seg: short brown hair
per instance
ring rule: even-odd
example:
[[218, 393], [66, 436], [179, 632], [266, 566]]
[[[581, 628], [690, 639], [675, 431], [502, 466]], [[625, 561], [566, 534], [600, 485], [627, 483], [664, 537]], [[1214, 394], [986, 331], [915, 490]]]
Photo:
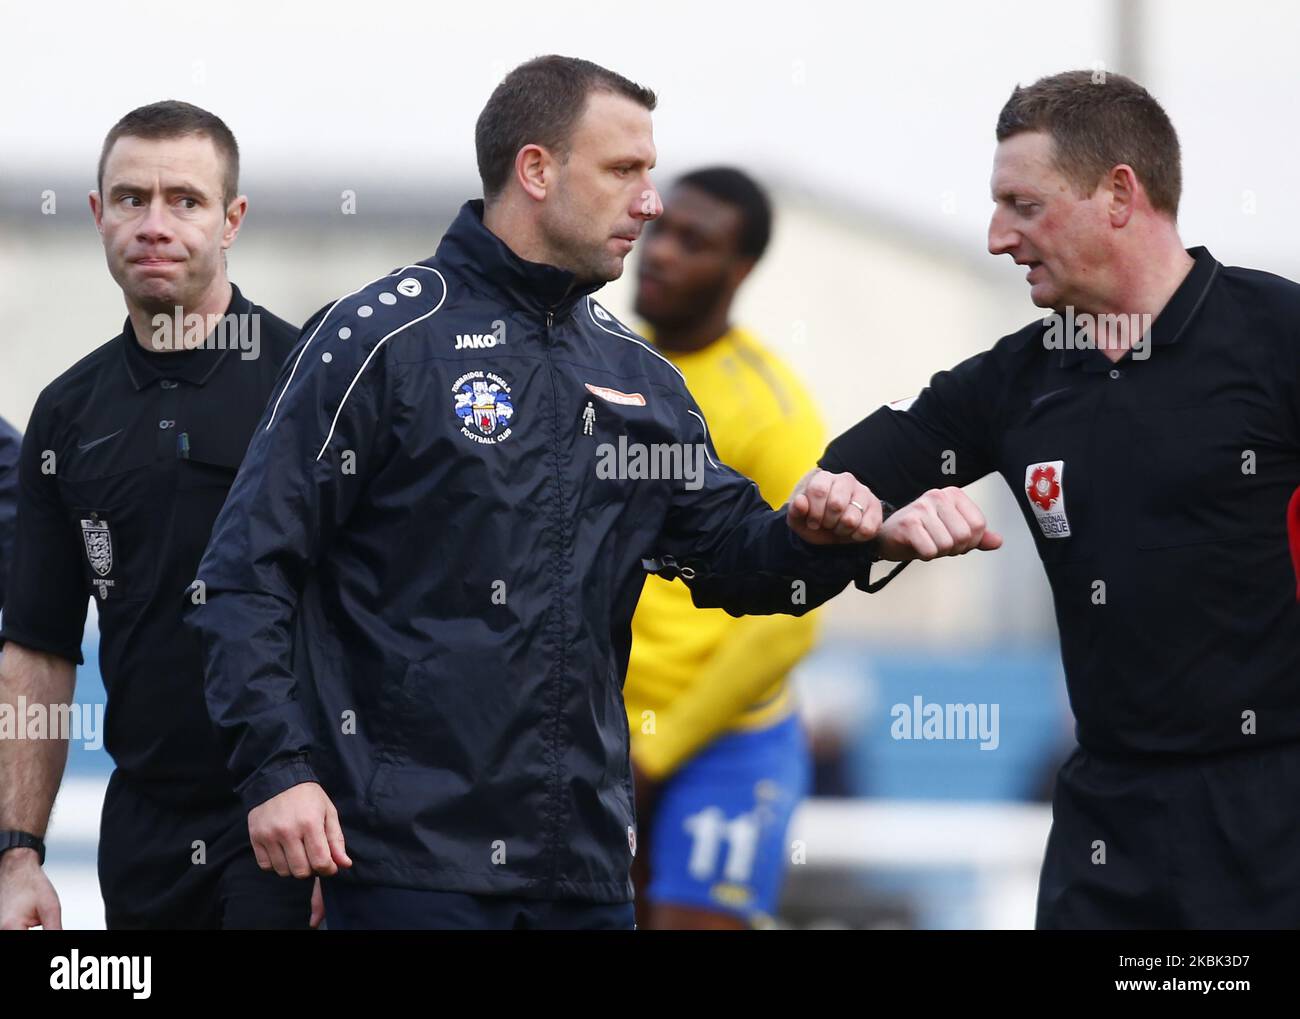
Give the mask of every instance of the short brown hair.
[[97, 174], [98, 189], [102, 192], [105, 166], [110, 151], [119, 138], [126, 136], [154, 139], [169, 139], [195, 134], [210, 138], [224, 163], [223, 187], [223, 203], [227, 204], [238, 195], [239, 165], [239, 149], [234, 135], [219, 117], [194, 105], [179, 100], [167, 100], [140, 107], [126, 114], [109, 132], [102, 147]]
[[1181, 152], [1175, 129], [1162, 107], [1141, 85], [1119, 74], [1079, 70], [1044, 77], [1027, 87], [1017, 86], [999, 115], [995, 134], [999, 142], [1022, 132], [1041, 131], [1048, 134], [1054, 142], [1054, 162], [1062, 174], [1085, 196], [1092, 193], [1103, 176], [1119, 163], [1131, 166], [1146, 190], [1154, 208], [1176, 218], [1181, 192]]
[[602, 91], [628, 97], [652, 112], [658, 103], [655, 92], [588, 60], [555, 55], [540, 56], [513, 69], [493, 92], [479, 116], [475, 128], [476, 158], [486, 201], [492, 201], [506, 185], [519, 150], [529, 144], [538, 144], [557, 154], [562, 160], [567, 159], [572, 134], [591, 92]]

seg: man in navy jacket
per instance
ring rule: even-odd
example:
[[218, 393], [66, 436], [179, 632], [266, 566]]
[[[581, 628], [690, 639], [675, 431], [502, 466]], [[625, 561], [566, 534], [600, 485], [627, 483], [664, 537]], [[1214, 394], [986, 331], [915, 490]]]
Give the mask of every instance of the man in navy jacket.
[[653, 183], [652, 92], [587, 61], [545, 56], [515, 69], [495, 91], [478, 122], [476, 141], [486, 200], [466, 203], [431, 259], [402, 267], [331, 304], [306, 324], [197, 571], [190, 616], [206, 643], [208, 707], [227, 745], [258, 859], [282, 875], [322, 874], [328, 925], [340, 927], [632, 927], [630, 864], [637, 843], [622, 691], [630, 644], [630, 622], [647, 567], [749, 589], [728, 606], [803, 613], [869, 571], [882, 510], [867, 490], [849, 478], [839, 544], [819, 547], [798, 537], [748, 480], [716, 461], [704, 420], [677, 370], [592, 299], [593, 291], [616, 277], [645, 222], [661, 211]]

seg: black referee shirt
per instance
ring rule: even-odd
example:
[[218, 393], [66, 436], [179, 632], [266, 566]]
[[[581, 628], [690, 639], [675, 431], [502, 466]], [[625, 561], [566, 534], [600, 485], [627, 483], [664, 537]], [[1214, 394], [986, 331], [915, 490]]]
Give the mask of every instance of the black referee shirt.
[[142, 348], [128, 319], [121, 334], [89, 354], [45, 388], [36, 401], [22, 445], [16, 544], [0, 637], [81, 664], [80, 646], [89, 596], [97, 600], [100, 636], [99, 663], [107, 693], [105, 746], [120, 769], [162, 798], [182, 802], [233, 800], [232, 786], [204, 704], [201, 656], [197, 636], [182, 624], [182, 609], [211, 530], [283, 363], [297, 340], [299, 330], [246, 299], [234, 287], [224, 332], [214, 330], [203, 348], [161, 352]]
[[996, 470], [1011, 487], [1035, 540], [1053, 591], [1066, 677], [1081, 746], [1095, 754], [1201, 754], [1300, 740], [1300, 610], [1287, 533], [1287, 503], [1300, 485], [1300, 285], [1268, 273], [1220, 265], [1204, 248], [1195, 248], [1190, 273], [1152, 325], [1147, 358], [1111, 361], [1098, 349], [1062, 349], [1039, 320], [933, 379], [914, 401], [880, 409], [831, 443], [820, 463], [829, 470], [852, 472], [880, 497], [901, 506], [929, 488], [968, 484]]

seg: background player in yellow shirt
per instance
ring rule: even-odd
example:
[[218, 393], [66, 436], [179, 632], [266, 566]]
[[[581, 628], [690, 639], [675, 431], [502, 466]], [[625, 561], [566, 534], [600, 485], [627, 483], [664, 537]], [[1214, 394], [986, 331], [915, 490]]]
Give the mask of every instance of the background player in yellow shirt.
[[[808, 753], [786, 674], [813, 645], [816, 621], [810, 615], [732, 617], [719, 609], [695, 609], [687, 586], [649, 576], [633, 621], [633, 642], [625, 689], [637, 790], [639, 847], [634, 865], [639, 926], [646, 928], [740, 928], [764, 925], [774, 911], [786, 858], [785, 834], [791, 814], [809, 785]], [[772, 207], [760, 187], [739, 169], [711, 168], [681, 176], [666, 197], [663, 215], [645, 229], [635, 309], [649, 327], [643, 332], [681, 371], [704, 412], [721, 459], [756, 482], [767, 502], [780, 507], [824, 449], [824, 429], [809, 395], [785, 364], [748, 332], [729, 321], [734, 294], [764, 253], [771, 233]]]

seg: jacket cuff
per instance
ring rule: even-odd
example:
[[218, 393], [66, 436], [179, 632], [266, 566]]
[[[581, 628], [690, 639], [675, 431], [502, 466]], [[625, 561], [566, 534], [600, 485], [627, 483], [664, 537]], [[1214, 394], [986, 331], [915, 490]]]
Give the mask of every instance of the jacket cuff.
[[879, 560], [878, 543], [875, 538], [864, 542], [840, 542], [822, 545], [811, 543], [789, 530], [789, 541], [805, 561], [802, 568], [826, 568], [830, 563], [850, 572], [845, 582], [856, 577], [859, 571], [869, 573], [872, 565]]
[[239, 793], [245, 808], [249, 811], [284, 791], [298, 784], [319, 781], [305, 756], [296, 756], [286, 760], [279, 760], [266, 769], [258, 772], [248, 781], [240, 787]]

